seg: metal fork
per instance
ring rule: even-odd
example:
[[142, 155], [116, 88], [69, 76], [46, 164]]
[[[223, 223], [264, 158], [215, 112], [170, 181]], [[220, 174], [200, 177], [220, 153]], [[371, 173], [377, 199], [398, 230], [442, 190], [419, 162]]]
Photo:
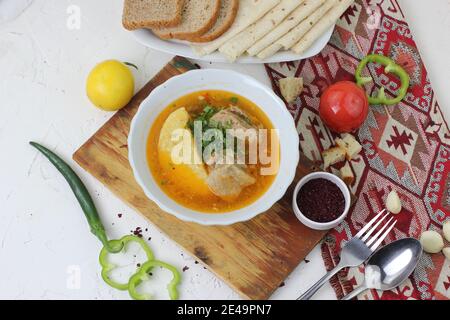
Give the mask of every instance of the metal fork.
[[[354, 267], [358, 266], [367, 260], [379, 246], [396, 224], [397, 220], [392, 223], [393, 217], [390, 218], [387, 223], [383, 225], [371, 238], [371, 234], [375, 232], [377, 227], [386, 219], [389, 214], [389, 211], [384, 215], [382, 214], [386, 212], [386, 208], [380, 212], [365, 226], [342, 248], [341, 257], [339, 264], [322, 278], [301, 296], [296, 300], [308, 300], [333, 276], [342, 269], [348, 267]], [[379, 219], [381, 215], [383, 217]]]

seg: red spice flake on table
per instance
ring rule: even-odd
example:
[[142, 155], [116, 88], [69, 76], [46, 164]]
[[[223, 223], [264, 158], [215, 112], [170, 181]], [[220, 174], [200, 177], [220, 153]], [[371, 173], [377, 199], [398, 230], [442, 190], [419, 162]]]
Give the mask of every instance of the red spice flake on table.
[[297, 203], [299, 208], [303, 215], [309, 219], [320, 223], [329, 222], [337, 219], [344, 212], [345, 206], [345, 199], [343, 193], [337, 185], [327, 179], [320, 178], [309, 181], [302, 186], [297, 195]]
[[134, 231], [130, 231], [134, 234], [133, 235], [140, 237], [141, 239], [143, 235], [142, 236], [142, 231], [141, 227], [137, 227]]

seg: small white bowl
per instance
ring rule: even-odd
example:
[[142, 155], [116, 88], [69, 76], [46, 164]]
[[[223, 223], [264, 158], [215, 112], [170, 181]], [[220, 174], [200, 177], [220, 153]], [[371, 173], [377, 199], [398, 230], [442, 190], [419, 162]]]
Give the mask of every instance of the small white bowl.
[[[153, 90], [151, 94], [142, 102], [137, 113], [132, 121], [128, 140], [130, 164], [136, 180], [148, 198], [152, 200], [163, 210], [185, 221], [194, 222], [205, 225], [227, 225], [248, 220], [269, 209], [284, 195], [294, 179], [299, 159], [299, 139], [294, 120], [281, 99], [274, 93], [272, 89], [262, 84], [253, 78], [233, 71], [225, 70], [206, 69], [191, 71], [172, 78]], [[248, 99], [260, 107], [272, 122], [279, 135], [280, 145], [280, 169], [274, 181], [265, 194], [253, 203], [241, 209], [221, 214], [213, 213], [202, 213], [183, 206], [176, 202], [161, 190], [150, 171], [147, 161], [146, 150], [148, 134], [157, 116], [171, 103], [184, 95], [203, 90], [222, 90], [235, 93]]]
[[[328, 230], [333, 228], [339, 225], [346, 217], [350, 208], [351, 200], [350, 192], [347, 186], [342, 179], [330, 173], [326, 172], [315, 172], [307, 175], [302, 178], [298, 183], [294, 191], [292, 203], [293, 208], [294, 212], [297, 217], [303, 224], [312, 229], [319, 230]], [[297, 196], [299, 191], [308, 181], [320, 178], [326, 179], [332, 182], [339, 187], [344, 196], [345, 201], [345, 205], [343, 213], [336, 219], [332, 221], [324, 223], [314, 221], [306, 217], [300, 210], [297, 203]]]

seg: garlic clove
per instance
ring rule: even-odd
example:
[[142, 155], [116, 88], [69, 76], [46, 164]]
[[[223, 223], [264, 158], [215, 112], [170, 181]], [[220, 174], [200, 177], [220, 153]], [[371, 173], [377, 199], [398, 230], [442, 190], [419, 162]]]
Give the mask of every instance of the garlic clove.
[[443, 234], [446, 240], [450, 242], [450, 221], [448, 221], [443, 224]]
[[446, 247], [448, 248], [444, 248], [442, 251], [444, 255], [446, 258], [446, 259], [450, 260], [450, 247]]
[[441, 251], [444, 247], [444, 242], [442, 237], [438, 232], [431, 230], [422, 233], [420, 240], [421, 243], [425, 252], [430, 253], [437, 253]]
[[398, 214], [401, 210], [402, 208], [401, 201], [396, 191], [394, 190], [388, 194], [386, 201], [386, 207], [388, 211], [394, 214]]

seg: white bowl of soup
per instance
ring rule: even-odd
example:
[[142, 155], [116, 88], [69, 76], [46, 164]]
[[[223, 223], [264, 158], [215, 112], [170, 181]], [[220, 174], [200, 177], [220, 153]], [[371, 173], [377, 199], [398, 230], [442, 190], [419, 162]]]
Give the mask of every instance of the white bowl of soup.
[[192, 71], [172, 78], [155, 89], [141, 104], [132, 122], [128, 142], [130, 163], [136, 180], [147, 196], [164, 211], [186, 221], [207, 225], [226, 225], [249, 220], [271, 208], [284, 194], [293, 181], [299, 159], [299, 140], [294, 121], [281, 99], [268, 87], [248, 76], [233, 71], [209, 69]]

